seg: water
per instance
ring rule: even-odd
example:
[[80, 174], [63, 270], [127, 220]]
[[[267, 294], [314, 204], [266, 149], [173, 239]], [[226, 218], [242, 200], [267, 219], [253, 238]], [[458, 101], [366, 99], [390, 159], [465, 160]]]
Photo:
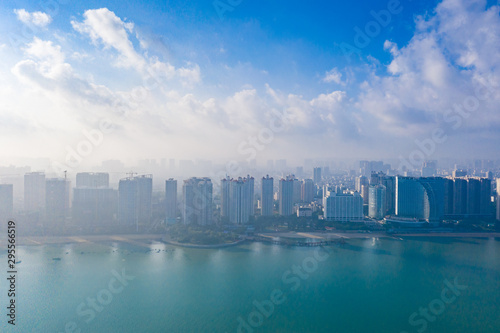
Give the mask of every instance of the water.
[[[313, 248], [292, 248], [256, 243], [222, 249], [185, 249], [154, 243], [149, 249], [118, 243], [52, 245], [20, 247], [18, 257], [22, 262], [19, 267], [16, 329], [6, 325], [6, 284], [1, 285], [2, 332], [90, 332], [237, 332], [240, 318], [240, 332], [382, 332], [386, 333], [417, 332], [500, 332], [500, 241], [495, 239], [449, 239], [427, 238], [411, 240], [380, 239], [350, 240], [346, 246], [328, 248], [328, 252]], [[443, 302], [442, 293], [447, 286], [445, 280], [452, 284], [468, 286], [455, 294], [447, 289], [444, 293], [447, 303]], [[427, 308], [431, 304], [435, 309], [428, 319], [418, 313], [420, 308]], [[122, 283], [114, 278], [124, 272], [134, 278]], [[88, 300], [99, 296], [104, 305], [97, 303], [94, 310]], [[256, 310], [254, 300], [264, 305], [264, 315]], [[306, 267], [299, 274], [293, 274], [293, 265]], [[2, 252], [0, 262], [6, 264], [6, 254]], [[408, 318], [417, 311], [412, 326]], [[280, 301], [270, 309], [271, 300]]]

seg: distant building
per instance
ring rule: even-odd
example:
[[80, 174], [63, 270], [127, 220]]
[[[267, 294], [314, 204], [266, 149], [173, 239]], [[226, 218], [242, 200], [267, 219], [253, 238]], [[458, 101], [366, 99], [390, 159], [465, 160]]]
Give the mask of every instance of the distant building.
[[452, 173], [453, 178], [464, 177], [468, 176], [467, 175], [467, 170], [455, 169]]
[[386, 189], [384, 185], [379, 184], [377, 185], [370, 185], [369, 190], [369, 217], [376, 219], [381, 219], [385, 217], [387, 211], [386, 204]]
[[109, 188], [109, 173], [76, 173], [76, 188], [81, 188], [85, 187], [92, 188], [97, 188], [101, 187], [105, 188]]
[[41, 213], [44, 211], [46, 202], [45, 198], [46, 190], [45, 191], [46, 181], [45, 174], [41, 172], [32, 172], [24, 175], [24, 205], [25, 211], [30, 213], [33, 212]]
[[134, 226], [138, 227], [141, 224], [148, 224], [151, 222], [152, 212], [152, 175], [142, 175], [140, 176], [124, 178], [119, 181], [119, 218], [120, 224], [127, 226]]
[[261, 195], [262, 206], [261, 211], [261, 215], [264, 216], [272, 216], [273, 214], [273, 210], [274, 202], [273, 198], [274, 192], [274, 187], [273, 178], [268, 175], [265, 175], [267, 176], [262, 178]]
[[13, 218], [13, 184], [0, 184], [0, 223], [2, 223], [2, 231], [4, 226], [8, 220]]
[[301, 188], [301, 201], [304, 202], [309, 203], [313, 201], [314, 200], [315, 192], [315, 185], [313, 180], [311, 179], [305, 179], [302, 181]]
[[329, 221], [334, 221], [345, 222], [361, 220], [364, 218], [363, 213], [363, 199], [357, 191], [352, 194], [329, 192], [329, 195], [323, 198], [324, 218]]
[[437, 161], [435, 160], [431, 160], [433, 161], [426, 161], [423, 163], [421, 173], [422, 177], [431, 177], [436, 176], [437, 172]]
[[171, 178], [165, 181], [165, 204], [166, 222], [170, 224], [176, 223], [177, 217], [177, 181]]
[[72, 215], [73, 223], [79, 226], [101, 226], [114, 224], [116, 214], [118, 210], [118, 191], [108, 187], [78, 187], [73, 189], [73, 196]]
[[183, 181], [183, 196], [182, 211], [183, 223], [186, 224], [211, 225], [213, 222], [213, 211], [212, 204], [213, 186], [210, 178], [198, 178], [194, 177]]
[[279, 184], [279, 214], [283, 216], [288, 216], [293, 214], [293, 189], [294, 191], [293, 182], [293, 177], [288, 176], [288, 177], [284, 179], [280, 179]]
[[313, 180], [315, 184], [320, 184], [322, 180], [322, 169], [319, 167], [315, 167], [313, 170]]
[[70, 181], [63, 178], [47, 178], [45, 186], [45, 197], [46, 201], [45, 206], [45, 218], [46, 226], [51, 227], [61, 227], [66, 224], [66, 220], [70, 215]]

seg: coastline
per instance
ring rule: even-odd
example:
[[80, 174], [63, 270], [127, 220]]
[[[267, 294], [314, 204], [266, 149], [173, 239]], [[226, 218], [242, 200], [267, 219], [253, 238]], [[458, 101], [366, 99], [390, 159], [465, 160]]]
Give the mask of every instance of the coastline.
[[[53, 244], [87, 243], [106, 242], [123, 242], [145, 247], [149, 247], [152, 241], [162, 242], [170, 245], [189, 248], [199, 248], [203, 249], [220, 248], [240, 245], [248, 239], [239, 240], [235, 242], [229, 243], [209, 245], [204, 245], [180, 243], [166, 239], [164, 235], [154, 234], [118, 234], [116, 235], [95, 235], [73, 236], [22, 236], [17, 238], [16, 243], [19, 246], [39, 246]], [[436, 233], [396, 233], [392, 234], [382, 233], [360, 233], [350, 232], [346, 233], [338, 232], [332, 232], [328, 233], [322, 232], [299, 233], [291, 232], [285, 232], [283, 233], [262, 233], [269, 237], [291, 237], [323, 239], [333, 239], [337, 238], [352, 239], [387, 238], [421, 238], [430, 237], [453, 238], [500, 238], [500, 232], [493, 232], [489, 233], [485, 232], [472, 232], [454, 233], [450, 232]], [[7, 240], [0, 240], [0, 247], [3, 248], [7, 246]]]
[[245, 242], [246, 240], [247, 239], [242, 239], [235, 242], [229, 243], [218, 244], [208, 245], [203, 245], [187, 243], [181, 243], [169, 240], [164, 237], [162, 237], [161, 242], [171, 245], [176, 246], [188, 248], [212, 249], [217, 248], [222, 248], [234, 246], [239, 245]]

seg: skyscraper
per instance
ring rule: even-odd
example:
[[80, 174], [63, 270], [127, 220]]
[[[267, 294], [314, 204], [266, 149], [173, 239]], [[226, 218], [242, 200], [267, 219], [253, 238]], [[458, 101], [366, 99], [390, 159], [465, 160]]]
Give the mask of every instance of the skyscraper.
[[441, 221], [444, 215], [444, 206], [445, 184], [443, 178], [435, 177], [414, 178], [412, 177], [398, 177], [396, 179], [396, 203], [395, 212], [397, 216], [411, 218], [424, 219], [432, 223], [437, 223]]
[[384, 185], [379, 184], [377, 185], [370, 185], [369, 190], [369, 217], [377, 219], [382, 219], [386, 214], [387, 209], [386, 206], [386, 189]]
[[254, 195], [254, 178], [248, 175], [246, 178], [239, 177], [238, 179], [231, 179], [229, 187], [229, 219], [231, 223], [238, 224], [243, 224], [248, 222], [250, 216], [254, 215], [253, 199]]
[[248, 222], [249, 216], [249, 203], [248, 205], [249, 197], [248, 198], [249, 192], [247, 188], [248, 184], [241, 178], [231, 180], [230, 185], [230, 197], [229, 201], [230, 209], [229, 218], [230, 216], [230, 222], [234, 224], [243, 224]]
[[273, 178], [268, 175], [265, 176], [267, 177], [263, 177], [262, 180], [261, 196], [262, 204], [262, 209], [261, 214], [264, 216], [269, 216], [273, 215], [273, 196], [274, 192], [273, 183]]
[[46, 201], [45, 208], [46, 213], [45, 216], [46, 226], [51, 227], [61, 227], [65, 225], [70, 212], [70, 181], [63, 178], [48, 178], [46, 180], [45, 191], [46, 189], [45, 196]]
[[152, 175], [140, 175], [142, 176], [124, 178], [119, 181], [119, 220], [122, 225], [129, 226], [136, 226], [137, 229], [140, 224], [148, 224], [151, 222], [152, 212]]
[[43, 212], [46, 203], [45, 196], [46, 192], [45, 188], [46, 182], [45, 174], [41, 172], [34, 172], [32, 173], [28, 173], [24, 175], [24, 205], [26, 212], [34, 212], [39, 213]]
[[114, 189], [107, 187], [77, 187], [73, 189], [73, 198], [72, 213], [73, 223], [81, 227], [92, 226], [102, 226], [115, 224], [115, 215], [118, 210], [118, 192]]
[[210, 178], [192, 178], [184, 180], [183, 189], [183, 204], [182, 209], [183, 223], [186, 224], [211, 225], [213, 220], [212, 197], [213, 186]]
[[453, 215], [465, 215], [467, 212], [467, 180], [462, 178], [454, 178], [453, 181], [454, 182], [453, 187]]
[[166, 219], [167, 223], [171, 224], [176, 223], [177, 213], [177, 181], [171, 178], [165, 181], [165, 191]]
[[279, 214], [283, 216], [293, 215], [293, 177], [288, 176], [286, 179], [280, 179], [279, 184]]

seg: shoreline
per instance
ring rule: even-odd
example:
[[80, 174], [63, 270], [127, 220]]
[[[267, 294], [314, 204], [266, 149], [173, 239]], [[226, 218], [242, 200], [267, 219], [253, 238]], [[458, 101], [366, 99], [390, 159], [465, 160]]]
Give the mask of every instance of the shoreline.
[[[116, 235], [95, 235], [73, 236], [24, 236], [16, 238], [16, 245], [21, 246], [39, 246], [53, 244], [91, 243], [102, 242], [121, 242], [148, 247], [152, 242], [156, 241], [175, 246], [190, 248], [199, 248], [204, 249], [229, 247], [239, 245], [247, 241], [247, 238], [230, 243], [208, 245], [188, 244], [167, 240], [164, 235], [154, 234], [118, 234]], [[302, 232], [298, 233], [292, 232], [282, 233], [261, 233], [267, 237], [302, 238], [311, 238], [328, 240], [333, 238], [356, 239], [383, 238], [423, 238], [427, 237], [456, 238], [500, 238], [500, 232], [466, 232], [454, 233], [450, 232], [434, 233], [396, 233], [392, 234], [382, 233], [358, 233], [350, 232], [346, 233], [338, 232], [331, 233], [317, 232]], [[0, 247], [3, 248], [8, 244], [7, 239], [0, 241]]]
[[175, 246], [190, 248], [210, 249], [221, 248], [229, 247], [239, 245], [248, 240], [246, 239], [242, 239], [235, 242], [229, 243], [217, 244], [209, 245], [205, 245], [186, 243], [181, 243], [169, 240], [168, 240], [163, 237], [161, 240], [163, 243]]

